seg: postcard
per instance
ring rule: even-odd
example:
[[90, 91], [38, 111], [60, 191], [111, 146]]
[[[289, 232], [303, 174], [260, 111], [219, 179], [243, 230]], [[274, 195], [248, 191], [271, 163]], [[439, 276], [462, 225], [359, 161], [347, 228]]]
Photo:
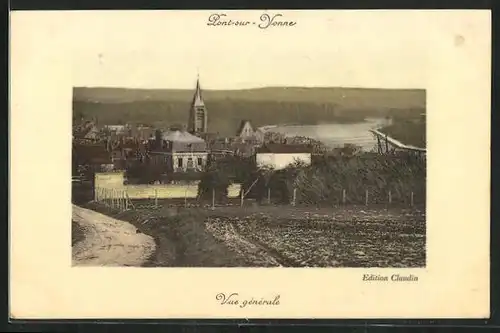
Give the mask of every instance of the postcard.
[[244, 10], [166, 11], [31, 11], [11, 12], [11, 125], [10, 314], [13, 319], [256, 318], [489, 318], [489, 271], [491, 15], [487, 10], [402, 10]]

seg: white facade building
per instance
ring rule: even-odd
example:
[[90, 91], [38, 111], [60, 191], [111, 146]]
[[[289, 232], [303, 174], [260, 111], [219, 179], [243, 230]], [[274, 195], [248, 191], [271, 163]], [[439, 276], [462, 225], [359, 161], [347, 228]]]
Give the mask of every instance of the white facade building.
[[294, 163], [299, 162], [307, 165], [311, 165], [312, 150], [309, 146], [303, 145], [270, 144], [264, 146], [256, 151], [256, 163], [258, 168], [271, 168], [274, 170], [278, 170], [283, 169]]

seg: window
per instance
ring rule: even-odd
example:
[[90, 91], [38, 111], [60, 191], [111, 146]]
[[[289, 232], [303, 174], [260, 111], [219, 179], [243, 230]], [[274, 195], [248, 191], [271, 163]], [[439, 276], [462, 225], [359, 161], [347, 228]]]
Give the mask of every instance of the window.
[[203, 160], [200, 156], [199, 158], [198, 156], [197, 161], [198, 166], [202, 166], [203, 162]]
[[187, 164], [187, 168], [192, 169], [194, 167], [193, 158], [189, 157], [191, 158], [188, 158]]
[[178, 164], [178, 167], [181, 168], [183, 167], [183, 159], [182, 158], [178, 158], [177, 160]]

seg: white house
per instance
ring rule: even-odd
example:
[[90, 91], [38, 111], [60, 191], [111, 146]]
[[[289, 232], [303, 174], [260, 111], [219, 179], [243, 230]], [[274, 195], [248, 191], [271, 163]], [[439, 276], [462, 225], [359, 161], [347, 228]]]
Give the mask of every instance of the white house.
[[307, 165], [311, 164], [312, 147], [305, 145], [277, 144], [267, 144], [256, 150], [256, 163], [258, 168], [271, 168], [275, 170], [283, 169], [296, 162], [300, 162]]

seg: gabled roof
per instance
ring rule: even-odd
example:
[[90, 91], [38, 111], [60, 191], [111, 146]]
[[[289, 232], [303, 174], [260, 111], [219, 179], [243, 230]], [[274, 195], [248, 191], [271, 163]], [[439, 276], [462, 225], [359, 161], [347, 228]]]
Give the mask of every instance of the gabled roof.
[[272, 153], [276, 154], [307, 153], [312, 153], [313, 149], [310, 145], [302, 145], [282, 144], [266, 144], [256, 150], [256, 153]]
[[236, 133], [237, 136], [240, 136], [246, 124], [248, 123], [252, 129], [253, 131], [253, 126], [252, 126], [250, 121], [248, 120], [242, 120], [240, 123], [240, 124]]
[[204, 140], [185, 131], [174, 130], [176, 131], [172, 131], [164, 132], [162, 136], [163, 140], [168, 141], [178, 142], [191, 143], [198, 143], [205, 142]]

